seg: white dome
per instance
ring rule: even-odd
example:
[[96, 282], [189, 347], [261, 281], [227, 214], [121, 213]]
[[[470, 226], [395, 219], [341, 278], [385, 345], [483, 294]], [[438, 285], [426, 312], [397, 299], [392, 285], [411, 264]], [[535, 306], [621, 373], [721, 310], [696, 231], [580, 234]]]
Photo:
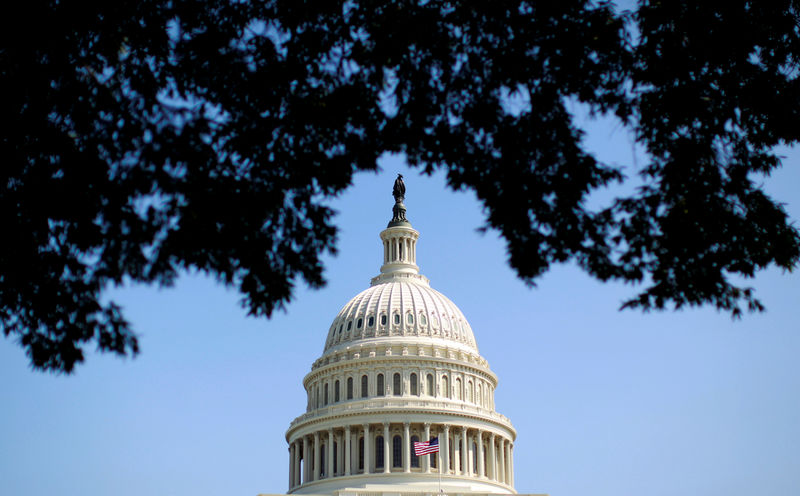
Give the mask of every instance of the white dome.
[[405, 277], [398, 275], [375, 284], [357, 295], [346, 304], [333, 321], [327, 337], [324, 353], [333, 352], [345, 347], [390, 340], [394, 343], [423, 344], [436, 344], [477, 354], [478, 350], [472, 329], [463, 314], [455, 304], [441, 293], [429, 287], [427, 282], [417, 277]]
[[[392, 220], [380, 236], [383, 243], [383, 265], [369, 287], [348, 301], [335, 317], [329, 329], [322, 356], [315, 361], [303, 381], [307, 396], [306, 412], [293, 420], [285, 436], [290, 448], [289, 493], [298, 495], [357, 494], [417, 496], [442, 493], [478, 496], [515, 493], [513, 482], [513, 444], [517, 434], [508, 418], [496, 412], [493, 398], [498, 379], [480, 354], [471, 327], [457, 305], [431, 287], [416, 265], [416, 243], [420, 235], [405, 218], [405, 207], [401, 202], [403, 189], [396, 186]], [[440, 440], [442, 448], [436, 455], [414, 455], [413, 443]]]

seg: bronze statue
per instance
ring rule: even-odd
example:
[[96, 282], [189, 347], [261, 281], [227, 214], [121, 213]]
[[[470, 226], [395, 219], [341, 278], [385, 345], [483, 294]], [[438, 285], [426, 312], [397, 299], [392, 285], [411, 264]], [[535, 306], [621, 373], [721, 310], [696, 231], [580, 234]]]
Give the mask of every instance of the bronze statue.
[[402, 174], [398, 174], [393, 186], [392, 194], [395, 200], [395, 204], [392, 210], [393, 213], [392, 220], [389, 224], [389, 227], [400, 225], [410, 225], [407, 220], [406, 215], [406, 208], [403, 202], [405, 194], [405, 186]]
[[393, 191], [392, 193], [394, 198], [397, 203], [402, 203], [404, 199], [405, 191], [405, 187], [402, 174], [398, 174], [398, 176], [395, 181], [393, 187]]

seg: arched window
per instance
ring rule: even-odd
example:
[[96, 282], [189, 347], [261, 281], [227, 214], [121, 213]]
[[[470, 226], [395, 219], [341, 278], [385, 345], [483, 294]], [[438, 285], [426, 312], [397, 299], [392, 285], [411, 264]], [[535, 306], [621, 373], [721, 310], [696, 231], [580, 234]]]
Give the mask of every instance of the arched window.
[[426, 387], [426, 394], [430, 396], [434, 396], [434, 386], [433, 375], [428, 373], [426, 381], [427, 382]]
[[471, 403], [473, 402], [473, 385], [472, 381], [469, 381], [467, 385], [467, 401]]
[[364, 470], [364, 438], [363, 436], [359, 438], [358, 451], [358, 469], [360, 470]]
[[392, 467], [402, 467], [402, 439], [400, 435], [395, 435], [393, 439], [393, 447], [392, 454], [393, 452], [392, 463]]
[[315, 385], [315, 408], [319, 408], [320, 404], [320, 392], [318, 384], [316, 387]]
[[414, 321], [414, 317], [413, 314], [409, 313], [408, 313], [406, 318], [407, 322], [409, 325], [413, 325]]
[[381, 325], [386, 325], [387, 323], [387, 317], [384, 313], [381, 317], [380, 321]]
[[336, 379], [334, 386], [334, 402], [339, 402], [340, 398], [340, 381]]
[[375, 465], [376, 469], [382, 469], [384, 466], [384, 440], [383, 436], [377, 436], [375, 439]]
[[456, 378], [455, 383], [455, 399], [457, 400], [462, 400], [461, 382], [460, 378]]
[[411, 460], [411, 468], [420, 468], [419, 457], [415, 454], [415, 450], [413, 448], [415, 442], [419, 442], [419, 437], [415, 435], [410, 438]]
[[419, 319], [420, 324], [424, 326], [427, 325], [427, 320], [424, 314], [420, 314]]
[[378, 374], [377, 377], [377, 396], [384, 396], [385, 394], [384, 374]]
[[368, 319], [368, 327], [373, 327], [374, 325], [374, 316], [369, 316]]
[[329, 401], [329, 398], [328, 383], [325, 383], [324, 386], [324, 405], [327, 405]]
[[393, 377], [393, 392], [394, 396], [399, 396], [402, 394], [401, 387], [401, 377], [399, 373], [395, 373]]
[[356, 325], [357, 329], [361, 329], [363, 324], [363, 318], [358, 318], [357, 323]]
[[476, 402], [481, 406], [483, 406], [482, 387], [483, 386], [479, 383], [477, 387]]
[[477, 444], [473, 441], [472, 448], [472, 470], [473, 474], [477, 474], [478, 470], [477, 465]]
[[447, 398], [450, 398], [450, 391], [448, 385], [448, 380], [446, 376], [443, 376], [441, 381], [442, 385], [442, 395]]
[[352, 321], [348, 321], [347, 324], [347, 331], [350, 331], [352, 327]]
[[348, 377], [347, 382], [347, 399], [349, 400], [353, 399], [353, 379], [352, 377]]
[[413, 372], [410, 376], [410, 394], [413, 395], [418, 395], [418, 388], [417, 375]]
[[368, 397], [368, 377], [367, 375], [363, 375], [361, 379], [361, 397], [364, 398]]
[[393, 318], [394, 324], [399, 325], [401, 320], [400, 317], [401, 316], [397, 313], [396, 312], [393, 316]]

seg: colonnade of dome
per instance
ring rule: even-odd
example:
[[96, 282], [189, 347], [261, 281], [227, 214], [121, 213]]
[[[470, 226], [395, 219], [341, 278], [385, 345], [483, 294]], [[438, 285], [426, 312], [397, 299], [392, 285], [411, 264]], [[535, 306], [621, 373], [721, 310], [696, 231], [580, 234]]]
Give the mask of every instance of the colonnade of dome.
[[[513, 454], [516, 432], [508, 419], [495, 411], [494, 398], [497, 378], [479, 352], [472, 329], [460, 309], [442, 294], [432, 289], [416, 265], [416, 248], [419, 234], [405, 218], [405, 207], [396, 196], [395, 217], [380, 235], [383, 246], [383, 264], [369, 288], [352, 298], [335, 317], [329, 329], [322, 356], [314, 362], [303, 382], [307, 395], [306, 413], [293, 420], [285, 436], [289, 445], [289, 493], [321, 494], [349, 488], [402, 487], [404, 491], [434, 494], [437, 483], [460, 493], [515, 493], [513, 481]], [[415, 457], [412, 443], [438, 438], [440, 453]]]

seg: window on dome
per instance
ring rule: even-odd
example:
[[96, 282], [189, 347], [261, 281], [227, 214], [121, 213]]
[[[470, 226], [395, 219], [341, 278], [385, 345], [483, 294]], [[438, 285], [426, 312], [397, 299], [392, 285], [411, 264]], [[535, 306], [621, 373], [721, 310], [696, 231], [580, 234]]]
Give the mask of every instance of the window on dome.
[[360, 437], [359, 439], [358, 448], [358, 469], [363, 471], [364, 467], [364, 437]]
[[419, 319], [420, 324], [424, 326], [427, 325], [427, 320], [424, 314], [420, 314]]
[[318, 384], [315, 388], [315, 408], [319, 408], [320, 404], [320, 392]]
[[381, 322], [380, 320], [381, 325], [386, 325], [387, 323], [387, 317], [384, 313], [382, 316], [381, 314]]
[[478, 470], [477, 463], [477, 444], [473, 441], [472, 448], [472, 470], [474, 474], [477, 474]]
[[413, 373], [410, 376], [410, 394], [415, 396], [418, 395], [418, 389], [417, 374]]
[[363, 324], [363, 318], [358, 318], [357, 323], [356, 325], [357, 329], [361, 329]]
[[368, 327], [373, 327], [374, 325], [374, 316], [369, 316], [368, 319]]
[[477, 387], [476, 401], [477, 405], [478, 403], [481, 407], [483, 403], [482, 392], [482, 385], [479, 383]]
[[368, 377], [367, 375], [363, 375], [361, 379], [361, 397], [364, 398], [368, 397]]
[[334, 402], [339, 402], [340, 400], [340, 381], [336, 379], [334, 386]]
[[394, 324], [399, 325], [400, 323], [400, 315], [396, 313], [395, 313], [393, 317], [394, 323]]
[[375, 465], [376, 469], [382, 469], [384, 466], [384, 440], [383, 436], [377, 436], [375, 439]]
[[472, 381], [469, 381], [467, 385], [467, 401], [471, 403], [473, 402], [473, 385]]
[[[419, 437], [415, 435], [410, 438], [411, 464], [411, 468], [420, 468], [419, 457], [415, 454], [415, 450], [413, 449], [414, 443], [419, 442]], [[430, 457], [433, 458], [433, 456]]]
[[409, 313], [408, 315], [407, 313], [407, 322], [409, 325], [413, 325], [414, 321], [414, 317], [413, 314]]
[[426, 387], [426, 394], [430, 396], [434, 396], [434, 384], [433, 375], [428, 373], [426, 381], [427, 382]]
[[327, 382], [324, 386], [324, 405], [327, 405], [329, 401], [328, 390], [328, 385]]
[[393, 438], [393, 448], [392, 467], [395, 468], [402, 467], [402, 441], [401, 436], [395, 435]]
[[347, 324], [347, 330], [350, 331], [352, 327], [352, 321], [348, 321]]
[[393, 377], [393, 392], [394, 396], [399, 396], [402, 394], [401, 387], [401, 376], [399, 373], [395, 373]]
[[447, 398], [450, 398], [450, 393], [448, 385], [448, 380], [446, 376], [443, 376], [441, 381], [442, 389], [442, 395]]
[[353, 379], [354, 378], [350, 377], [347, 380], [347, 399], [349, 400], [353, 399]]
[[457, 400], [461, 400], [462, 398], [461, 383], [462, 385], [460, 378], [456, 378], [454, 383], [455, 387], [455, 399]]
[[378, 374], [377, 377], [377, 392], [376, 390], [377, 396], [384, 396], [384, 375], [382, 374]]

